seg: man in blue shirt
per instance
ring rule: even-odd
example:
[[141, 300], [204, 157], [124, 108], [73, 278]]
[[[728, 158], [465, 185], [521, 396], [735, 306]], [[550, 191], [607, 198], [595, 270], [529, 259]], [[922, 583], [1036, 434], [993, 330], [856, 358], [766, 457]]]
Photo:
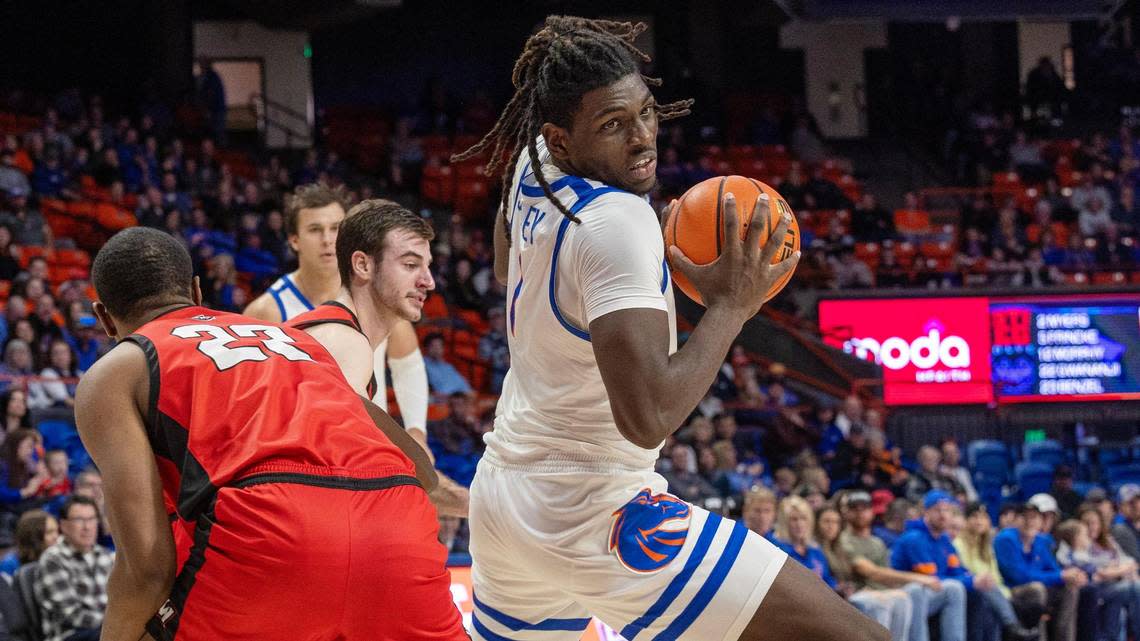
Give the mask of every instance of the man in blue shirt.
[[452, 364], [444, 360], [444, 339], [441, 334], [435, 333], [425, 337], [425, 344], [424, 363], [430, 389], [434, 398], [441, 400], [449, 397], [455, 393], [471, 394], [473, 391], [469, 383]]
[[1019, 509], [1018, 526], [1004, 529], [994, 538], [994, 550], [999, 569], [1007, 585], [1013, 590], [1036, 583], [1044, 585], [1048, 591], [1048, 611], [1054, 614], [1052, 621], [1054, 629], [1049, 638], [1059, 641], [1074, 641], [1076, 634], [1077, 611], [1080, 597], [1080, 589], [1088, 583], [1088, 578], [1080, 568], [1072, 567], [1062, 570], [1055, 557], [1052, 547], [1052, 537], [1042, 534], [1044, 518], [1037, 503], [1030, 501]]
[[[940, 591], [929, 591], [928, 612], [930, 616], [938, 615], [942, 641], [964, 641], [966, 621], [966, 589], [975, 587], [975, 580], [962, 565], [946, 531], [954, 514], [955, 500], [951, 495], [939, 490], [933, 490], [926, 495], [923, 502], [924, 514], [922, 519], [911, 523], [909, 529], [897, 539], [893, 547], [891, 557], [892, 567], [897, 570], [938, 577], [943, 585]], [[994, 579], [989, 578], [990, 588]]]

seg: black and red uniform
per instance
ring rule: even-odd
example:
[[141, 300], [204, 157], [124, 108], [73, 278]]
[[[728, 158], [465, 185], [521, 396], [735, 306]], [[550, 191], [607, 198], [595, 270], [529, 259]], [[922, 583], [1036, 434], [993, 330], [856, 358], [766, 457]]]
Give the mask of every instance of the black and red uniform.
[[[367, 338], [357, 317], [348, 307], [336, 301], [330, 301], [322, 304], [309, 311], [290, 319], [286, 324], [291, 327], [303, 330], [316, 326], [329, 323], [347, 325]], [[374, 371], [366, 387], [368, 399], [374, 398], [378, 388], [378, 384]]]
[[444, 547], [438, 541], [437, 514], [414, 475], [414, 464], [378, 429], [326, 350], [302, 331], [200, 307], [184, 307], [159, 316], [125, 339], [142, 347], [150, 368], [150, 405], [146, 425], [167, 500], [194, 541], [167, 604], [147, 629], [158, 638], [181, 640], [455, 640], [468, 638], [452, 600]]

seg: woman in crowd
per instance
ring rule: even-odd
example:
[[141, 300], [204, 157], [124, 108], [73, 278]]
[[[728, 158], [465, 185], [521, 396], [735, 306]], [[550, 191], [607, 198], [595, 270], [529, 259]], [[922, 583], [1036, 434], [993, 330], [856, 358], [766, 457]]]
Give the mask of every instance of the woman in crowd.
[[59, 535], [59, 525], [55, 517], [43, 510], [33, 509], [22, 514], [16, 524], [14, 536], [16, 548], [0, 559], [0, 572], [12, 578], [18, 568], [26, 564], [37, 562], [44, 551], [56, 543]]
[[33, 496], [47, 476], [46, 466], [43, 462], [41, 437], [34, 429], [17, 429], [9, 434], [0, 449], [0, 504], [12, 512], [20, 512], [22, 507], [21, 503]]
[[[30, 382], [28, 386], [28, 405], [34, 409], [54, 407], [73, 407], [77, 379], [79, 375], [77, 371], [75, 354], [67, 342], [61, 339], [54, 339], [49, 350], [49, 364], [39, 373], [42, 380]], [[72, 379], [66, 382], [61, 379]]]
[[791, 496], [782, 500], [779, 505], [776, 527], [776, 543], [791, 557], [815, 573], [830, 587], [838, 592], [843, 596], [847, 596], [832, 574], [825, 555], [821, 548], [816, 545], [813, 539], [814, 518], [812, 509], [806, 500], [797, 496]]
[[5, 391], [22, 378], [34, 375], [33, 364], [33, 355], [31, 347], [27, 342], [18, 338], [11, 338], [5, 348], [3, 363], [0, 363], [0, 391]]
[[1036, 626], [1046, 609], [1047, 591], [1043, 584], [1031, 583], [1018, 587], [1016, 596], [1005, 584], [997, 564], [993, 543], [995, 532], [985, 503], [975, 502], [969, 504], [965, 511], [965, 521], [959, 533], [953, 540], [963, 566], [974, 576], [988, 574], [994, 578], [996, 595], [991, 594], [987, 600], [1000, 618], [1003, 612], [1009, 612], [1007, 605], [1013, 605], [1013, 611], [1021, 613], [1021, 621], [1032, 621]]
[[819, 545], [823, 551], [832, 574], [843, 592], [848, 592], [848, 600], [859, 609], [891, 631], [892, 641], [904, 641], [908, 639], [913, 615], [912, 602], [907, 593], [899, 590], [856, 589], [856, 579], [851, 558], [839, 543], [842, 526], [841, 514], [835, 507], [826, 506], [817, 513], [815, 533]]
[[13, 388], [3, 397], [4, 419], [3, 429], [0, 433], [0, 443], [2, 443], [5, 437], [18, 429], [31, 427], [30, 418], [27, 403], [27, 396], [24, 390], [17, 388]]
[[1121, 611], [1127, 611], [1130, 636], [1135, 639], [1140, 639], [1140, 583], [1137, 579], [1137, 562], [1126, 556], [1113, 538], [1100, 512], [1092, 506], [1083, 506], [1078, 513], [1079, 520], [1068, 520], [1057, 526], [1055, 534], [1058, 540], [1057, 560], [1064, 567], [1075, 566], [1085, 570], [1093, 584], [1097, 586], [1102, 605], [1100, 620], [1102, 638], [1111, 641], [1115, 641], [1121, 637]]

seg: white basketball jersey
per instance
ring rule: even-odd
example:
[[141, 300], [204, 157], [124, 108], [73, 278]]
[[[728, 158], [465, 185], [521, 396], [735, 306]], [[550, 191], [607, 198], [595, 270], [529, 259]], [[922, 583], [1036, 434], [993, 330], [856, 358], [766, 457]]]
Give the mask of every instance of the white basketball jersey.
[[286, 274], [277, 279], [270, 287], [268, 291], [276, 303], [283, 322], [313, 309], [314, 305], [304, 296], [294, 282], [290, 274]]
[[593, 467], [621, 466], [652, 470], [659, 450], [646, 450], [626, 440], [617, 429], [587, 330], [591, 321], [610, 312], [632, 308], [658, 309], [668, 313], [671, 353], [676, 350], [675, 311], [659, 220], [645, 198], [595, 181], [563, 174], [550, 162], [541, 138], [538, 142], [543, 172], [556, 196], [582, 223], [574, 224], [543, 195], [524, 152], [516, 168], [507, 219], [512, 241], [509, 258], [507, 324], [511, 361], [497, 409], [495, 427], [485, 438], [490, 458], [509, 464], [527, 464], [545, 461]]

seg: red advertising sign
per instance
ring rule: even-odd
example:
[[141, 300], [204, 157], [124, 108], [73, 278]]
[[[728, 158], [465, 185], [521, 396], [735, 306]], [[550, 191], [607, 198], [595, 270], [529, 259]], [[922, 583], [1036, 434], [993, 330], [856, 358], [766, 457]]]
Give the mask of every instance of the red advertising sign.
[[[826, 343], [860, 358], [881, 364], [883, 373], [885, 403], [892, 405], [985, 403], [993, 401], [990, 358], [991, 344], [988, 300], [984, 298], [930, 298], [926, 299], [861, 300], [824, 300], [819, 303], [820, 330]], [[1011, 319], [1010, 340], [1016, 340], [1019, 330], [1017, 319]]]

